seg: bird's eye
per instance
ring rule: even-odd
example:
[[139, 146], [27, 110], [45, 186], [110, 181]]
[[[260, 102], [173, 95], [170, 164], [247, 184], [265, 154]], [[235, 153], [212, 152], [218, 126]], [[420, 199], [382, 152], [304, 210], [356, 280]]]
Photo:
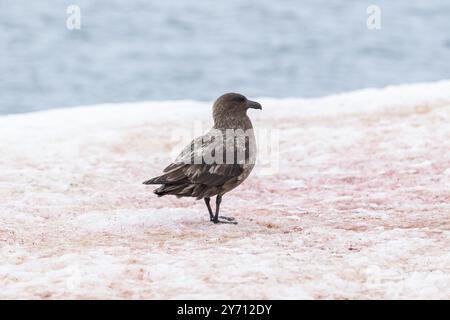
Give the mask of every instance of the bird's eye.
[[241, 96], [243, 95], [239, 96], [235, 99], [239, 102], [244, 102], [246, 100], [245, 96]]

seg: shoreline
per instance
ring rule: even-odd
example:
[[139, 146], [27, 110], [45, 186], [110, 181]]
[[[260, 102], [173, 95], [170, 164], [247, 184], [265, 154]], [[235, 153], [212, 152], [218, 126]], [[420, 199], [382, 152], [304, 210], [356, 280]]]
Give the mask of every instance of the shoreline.
[[[367, 88], [344, 92], [318, 97], [286, 97], [282, 98], [264, 97], [257, 97], [253, 99], [261, 100], [266, 103], [273, 103], [280, 104], [285, 103], [289, 104], [296, 103], [302, 104], [305, 102], [327, 101], [328, 102], [335, 100], [339, 103], [340, 101], [349, 99], [352, 97], [363, 100], [365, 95], [379, 100], [381, 95], [390, 94], [398, 94], [396, 91], [402, 90], [407, 93], [412, 93], [416, 90], [432, 90], [431, 96], [427, 97], [429, 91], [422, 92], [415, 97], [420, 100], [435, 99], [438, 97], [447, 97], [446, 93], [438, 94], [435, 91], [450, 89], [450, 78], [437, 81], [395, 85], [390, 85], [385, 87], [375, 88]], [[155, 100], [132, 102], [104, 103], [98, 104], [93, 104], [74, 106], [66, 106], [59, 108], [55, 108], [18, 113], [0, 114], [0, 118], [5, 117], [23, 116], [50, 112], [61, 112], [67, 110], [100, 109], [107, 108], [140, 107], [173, 106], [192, 106], [196, 104], [206, 106], [210, 106], [213, 101], [207, 101], [190, 99], [176, 100]]]

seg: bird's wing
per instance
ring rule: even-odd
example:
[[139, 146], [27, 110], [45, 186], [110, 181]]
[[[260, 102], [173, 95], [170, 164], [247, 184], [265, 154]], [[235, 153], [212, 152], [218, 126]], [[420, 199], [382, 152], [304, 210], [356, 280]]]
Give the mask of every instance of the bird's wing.
[[[241, 175], [244, 169], [244, 164], [237, 161], [235, 156], [232, 161], [227, 161], [226, 157], [230, 154], [237, 156], [239, 150], [243, 148], [245, 151], [245, 140], [244, 145], [238, 142], [225, 139], [219, 139], [216, 132], [213, 133], [209, 132], [203, 136], [193, 140], [181, 153], [174, 162], [164, 169], [164, 174], [144, 183], [149, 184], [183, 184], [187, 183], [194, 184], [201, 184], [212, 187], [223, 185], [224, 183]], [[222, 156], [222, 161], [215, 161], [221, 158]], [[246, 159], [249, 156], [244, 153]]]

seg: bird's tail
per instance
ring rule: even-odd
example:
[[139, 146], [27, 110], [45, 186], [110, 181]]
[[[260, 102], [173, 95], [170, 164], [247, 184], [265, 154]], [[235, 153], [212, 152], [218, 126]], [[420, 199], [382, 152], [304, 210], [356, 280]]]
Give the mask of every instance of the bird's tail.
[[149, 180], [143, 182], [143, 184], [147, 185], [156, 184], [162, 184], [167, 183], [166, 177], [164, 176], [159, 176], [154, 178], [153, 178]]
[[143, 184], [148, 185], [152, 185], [157, 184], [161, 185], [161, 186], [153, 191], [154, 193], [160, 197], [168, 194], [175, 195], [179, 196], [179, 193], [185, 188], [187, 184], [185, 183], [168, 182], [166, 175], [162, 175], [143, 182]]
[[179, 196], [177, 197], [183, 196], [183, 190], [186, 188], [187, 184], [182, 184], [178, 185], [163, 185], [158, 188], [154, 190], [154, 193], [160, 197], [166, 195], [174, 195]]

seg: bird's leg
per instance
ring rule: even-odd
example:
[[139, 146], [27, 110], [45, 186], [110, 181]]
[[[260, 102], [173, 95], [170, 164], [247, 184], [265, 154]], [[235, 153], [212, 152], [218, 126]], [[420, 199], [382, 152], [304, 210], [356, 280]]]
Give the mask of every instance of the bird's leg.
[[210, 221], [213, 221], [214, 220], [214, 216], [210, 205], [210, 197], [205, 197], [207, 198], [204, 198], [205, 203], [207, 207], [210, 217]]
[[215, 223], [221, 223], [236, 224], [238, 223], [234, 221], [235, 219], [231, 217], [227, 217], [219, 216], [220, 206], [222, 200], [222, 196], [221, 195], [217, 195], [216, 200], [216, 210], [214, 218], [212, 221]]

